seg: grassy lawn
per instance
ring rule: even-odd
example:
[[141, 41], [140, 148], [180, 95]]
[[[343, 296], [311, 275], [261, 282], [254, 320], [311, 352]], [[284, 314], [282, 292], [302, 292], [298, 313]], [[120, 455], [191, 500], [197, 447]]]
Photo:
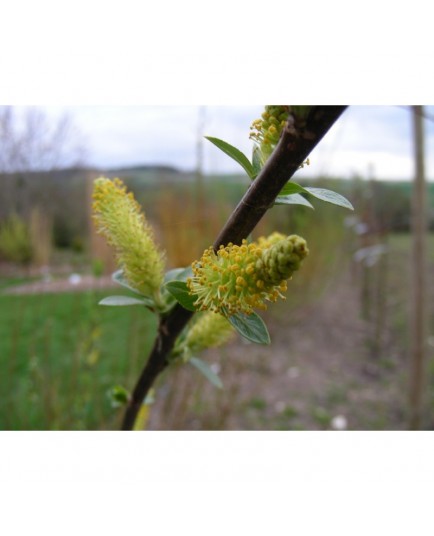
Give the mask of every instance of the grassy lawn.
[[18, 296], [0, 296], [0, 382], [2, 395], [0, 402], [0, 430], [83, 430], [114, 429], [118, 427], [120, 412], [113, 409], [107, 392], [115, 385], [120, 384], [131, 389], [154, 337], [156, 327], [154, 317], [144, 309], [136, 307], [103, 307], [97, 305], [99, 300], [108, 293], [83, 292], [79, 293]]

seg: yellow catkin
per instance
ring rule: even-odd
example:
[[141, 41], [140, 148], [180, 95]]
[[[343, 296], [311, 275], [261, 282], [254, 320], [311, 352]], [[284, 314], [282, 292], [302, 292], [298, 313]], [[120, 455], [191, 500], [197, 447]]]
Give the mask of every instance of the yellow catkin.
[[308, 249], [304, 239], [296, 235], [286, 236], [278, 233], [274, 233], [267, 238], [263, 237], [252, 243], [248, 243], [244, 240], [241, 246], [231, 244], [218, 250], [217, 255], [212, 247], [208, 248], [199, 260], [192, 264], [193, 276], [186, 281], [191, 295], [198, 297], [194, 303], [199, 310], [216, 312], [225, 315], [231, 315], [241, 312], [247, 314], [251, 314], [255, 308], [266, 310], [266, 302], [275, 302], [279, 297], [284, 299], [282, 292], [286, 290], [286, 280], [291, 278], [294, 271], [298, 270], [302, 261], [308, 255]]
[[254, 140], [259, 147], [262, 166], [271, 154], [278, 142], [282, 131], [288, 119], [291, 109], [289, 105], [267, 105], [260, 119], [254, 120], [251, 126], [250, 138]]
[[185, 345], [192, 354], [199, 352], [207, 348], [216, 347], [220, 346], [228, 342], [234, 336], [234, 329], [227, 319], [220, 315], [212, 312], [207, 312], [197, 315], [192, 327], [188, 331], [185, 341]]
[[93, 218], [98, 232], [106, 237], [108, 243], [114, 247], [117, 260], [119, 265], [124, 271], [124, 275], [131, 286], [143, 294], [152, 296], [158, 300], [160, 287], [163, 281], [165, 260], [163, 253], [159, 251], [154, 241], [153, 232], [146, 220], [140, 206], [134, 198], [132, 193], [128, 193], [124, 184], [120, 179], [110, 179], [102, 177], [95, 180], [93, 195]]
[[[275, 148], [278, 142], [290, 115], [291, 114], [299, 119], [304, 118], [308, 112], [310, 107], [306, 106], [272, 105], [267, 105], [260, 118], [253, 121], [250, 128], [251, 132], [249, 137], [256, 143], [259, 153], [261, 166], [263, 166], [270, 156]], [[308, 159], [300, 165], [300, 169], [309, 164], [309, 159]]]

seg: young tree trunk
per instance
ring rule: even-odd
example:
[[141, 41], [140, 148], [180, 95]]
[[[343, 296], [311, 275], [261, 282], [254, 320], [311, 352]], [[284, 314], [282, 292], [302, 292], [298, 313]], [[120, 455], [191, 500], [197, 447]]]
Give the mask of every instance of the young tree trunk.
[[415, 430], [420, 429], [424, 384], [424, 373], [426, 348], [427, 322], [427, 307], [426, 296], [427, 292], [426, 255], [427, 226], [426, 191], [426, 186], [424, 166], [424, 143], [423, 120], [423, 106], [413, 106], [413, 113], [415, 172], [412, 205], [412, 238], [413, 248], [411, 260], [412, 281], [411, 339], [410, 395], [410, 429]]

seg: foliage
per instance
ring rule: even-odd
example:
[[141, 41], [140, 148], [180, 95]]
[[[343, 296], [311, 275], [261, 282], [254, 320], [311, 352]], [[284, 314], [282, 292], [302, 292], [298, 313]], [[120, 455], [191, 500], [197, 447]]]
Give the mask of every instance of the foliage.
[[12, 214], [0, 227], [0, 253], [6, 260], [23, 264], [28, 264], [32, 258], [32, 249], [30, 233], [26, 224], [18, 215]]
[[98, 258], [94, 258], [92, 262], [92, 272], [93, 276], [98, 278], [102, 276], [104, 273], [104, 269], [105, 269], [103, 260]]

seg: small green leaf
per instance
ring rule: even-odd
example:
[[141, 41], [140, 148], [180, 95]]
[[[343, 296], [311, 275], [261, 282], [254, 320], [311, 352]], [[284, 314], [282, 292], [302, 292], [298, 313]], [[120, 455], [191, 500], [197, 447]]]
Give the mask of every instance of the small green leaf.
[[351, 203], [342, 195], [330, 190], [316, 187], [304, 187], [292, 181], [288, 181], [279, 194], [276, 200], [278, 202], [280, 197], [299, 193], [303, 193], [311, 195], [316, 198], [326, 202], [352, 210], [354, 209]]
[[275, 205], [283, 205], [290, 204], [301, 205], [306, 206], [312, 209], [314, 209], [313, 205], [306, 199], [301, 195], [297, 193], [293, 194], [292, 194], [284, 196], [280, 196], [280, 195], [276, 198]]
[[192, 270], [191, 266], [186, 268], [177, 268], [170, 270], [165, 274], [163, 284], [161, 288], [161, 295], [165, 305], [163, 312], [167, 311], [172, 308], [176, 300], [174, 296], [169, 291], [166, 287], [166, 283], [173, 281], [186, 281], [188, 277], [192, 276]]
[[229, 321], [232, 325], [243, 337], [252, 342], [260, 344], [270, 344], [270, 337], [266, 326], [261, 317], [255, 313], [248, 315], [241, 313], [237, 313], [227, 317]]
[[223, 385], [220, 378], [211, 368], [207, 363], [200, 359], [195, 357], [191, 357], [189, 362], [203, 374], [208, 381], [218, 388], [223, 389]]
[[151, 300], [139, 299], [127, 296], [116, 295], [114, 296], [106, 297], [99, 302], [99, 305], [110, 306], [120, 306], [139, 305], [146, 306], [150, 305]]
[[127, 390], [122, 386], [116, 384], [108, 393], [109, 398], [113, 408], [117, 408], [127, 404], [130, 396]]
[[112, 280], [119, 284], [119, 285], [123, 286], [128, 289], [137, 294], [142, 295], [138, 290], [130, 286], [128, 282], [124, 276], [124, 272], [121, 268], [120, 270], [118, 270], [112, 274]]
[[300, 185], [294, 182], [290, 181], [288, 181], [282, 189], [279, 194], [279, 196], [283, 196], [290, 195], [297, 193], [308, 193], [307, 190]]
[[177, 268], [170, 270], [165, 274], [164, 279], [164, 283], [166, 283], [170, 281], [182, 281], [186, 282], [187, 278], [192, 276], [192, 269], [190, 265], [189, 267], [185, 268]]
[[239, 150], [233, 146], [226, 142], [217, 138], [205, 136], [206, 139], [208, 140], [233, 159], [242, 166], [247, 173], [252, 180], [256, 176], [254, 169], [248, 158]]
[[261, 152], [259, 146], [255, 145], [252, 156], [252, 164], [254, 175], [254, 176], [250, 178], [255, 179], [261, 170], [262, 169]]
[[190, 311], [196, 311], [196, 310], [193, 304], [198, 299], [194, 295], [190, 295], [188, 288], [185, 282], [181, 281], [170, 281], [164, 285], [164, 288], [168, 290], [173, 297], [186, 309]]
[[343, 196], [333, 191], [321, 188], [311, 187], [306, 187], [304, 190], [311, 195], [323, 201], [352, 210], [354, 210], [354, 208], [350, 202]]

